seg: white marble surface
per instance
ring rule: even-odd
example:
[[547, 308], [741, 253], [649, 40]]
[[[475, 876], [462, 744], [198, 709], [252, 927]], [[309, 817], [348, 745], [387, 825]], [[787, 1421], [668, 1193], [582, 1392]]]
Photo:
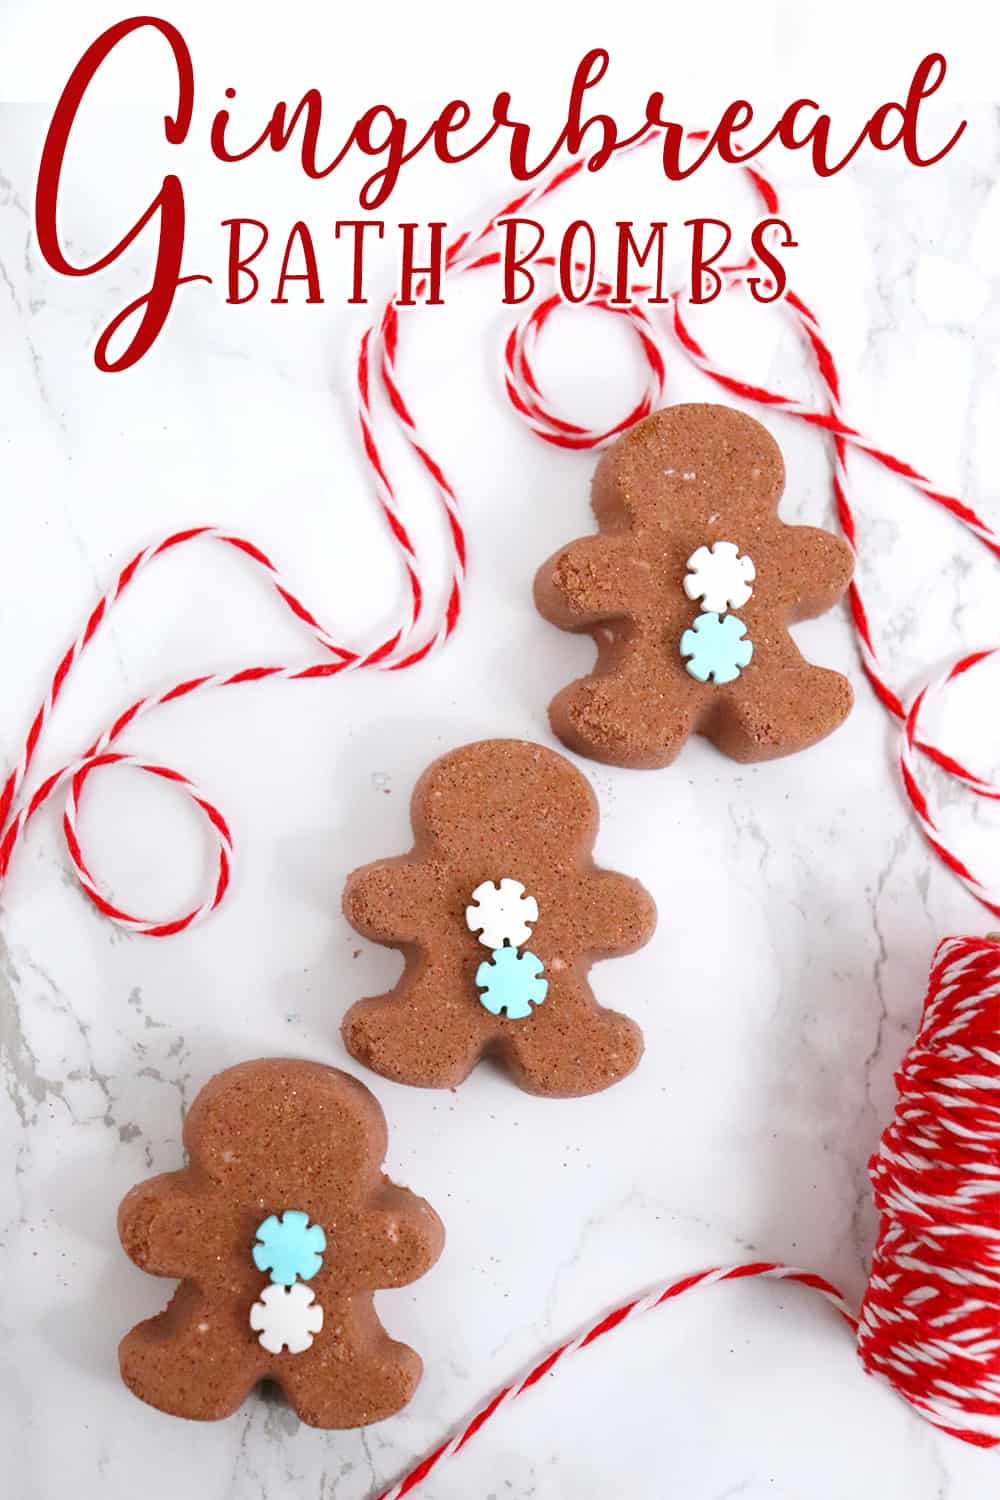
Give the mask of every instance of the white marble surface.
[[[390, 1171], [434, 1202], [448, 1225], [447, 1251], [424, 1282], [379, 1298], [386, 1326], [423, 1352], [427, 1376], [408, 1411], [369, 1432], [318, 1434], [261, 1398], [221, 1425], [183, 1425], [142, 1406], [118, 1383], [115, 1347], [130, 1323], [162, 1306], [168, 1287], [131, 1267], [115, 1240], [116, 1203], [137, 1179], [178, 1164], [181, 1111], [212, 1072], [245, 1057], [286, 1052], [345, 1063], [337, 1025], [348, 1003], [391, 982], [399, 961], [355, 937], [338, 913], [341, 884], [352, 866], [406, 846], [411, 782], [439, 751], [490, 733], [549, 739], [545, 703], [588, 659], [589, 647], [547, 627], [530, 605], [533, 568], [559, 542], [587, 529], [589, 459], [547, 449], [521, 428], [498, 394], [496, 349], [506, 323], [491, 289], [479, 285], [408, 324], [401, 367], [419, 417], [462, 494], [472, 548], [467, 613], [448, 651], [410, 675], [243, 689], [157, 712], [127, 742], [196, 776], [231, 816], [237, 839], [236, 887], [222, 912], [194, 933], [162, 942], [127, 936], [96, 914], [71, 880], [54, 812], [41, 817], [17, 857], [0, 905], [0, 1256], [0, 1454], [15, 1500], [202, 1497], [206, 1500], [358, 1500], [380, 1489], [539, 1351], [630, 1291], [706, 1263], [759, 1256], [801, 1262], [859, 1296], [875, 1231], [864, 1166], [893, 1103], [892, 1071], [912, 1033], [932, 945], [947, 932], [985, 930], [983, 912], [928, 856], [895, 784], [892, 730], [861, 679], [844, 610], [800, 630], [808, 654], [853, 676], [858, 707], [835, 738], [790, 762], [743, 770], [696, 743], [668, 773], [643, 774], [589, 767], [603, 810], [599, 858], [644, 879], [661, 905], [658, 935], [640, 955], [598, 968], [599, 996], [642, 1022], [648, 1053], [633, 1078], [601, 1097], [557, 1104], [529, 1098], [485, 1068], [455, 1094], [421, 1093], [369, 1078], [391, 1121]], [[33, 175], [50, 102], [83, 45], [121, 6], [9, 3], [0, 122], [0, 423], [4, 454], [0, 762], [11, 763], [53, 663], [118, 563], [147, 541], [186, 523], [218, 521], [256, 539], [345, 637], [367, 641], [390, 610], [398, 580], [364, 480], [350, 416], [350, 364], [362, 317], [333, 298], [325, 308], [227, 308], [209, 291], [186, 295], [154, 355], [128, 376], [101, 377], [89, 362], [95, 330], [141, 282], [145, 256], [86, 284], [60, 280], [41, 264], [29, 230]], [[1000, 328], [998, 126], [985, 64], [992, 51], [963, 10], [890, 5], [829, 28], [806, 7], [722, 9], [719, 46], [656, 5], [633, 6], [634, 26], [613, 37], [615, 102], [667, 85], [690, 120], [741, 90], [765, 102], [815, 90], [851, 125], [900, 84], [926, 44], [941, 45], [953, 67], [940, 120], [969, 113], [967, 138], [945, 164], [920, 174], [890, 155], [820, 185], [799, 161], [771, 161], [801, 242], [794, 282], [823, 318], [842, 363], [847, 411], [878, 438], [998, 518], [995, 348]], [[437, 1500], [681, 1496], [686, 1500], [979, 1500], [997, 1489], [998, 1460], [935, 1435], [858, 1368], [847, 1331], [807, 1293], [752, 1285], [710, 1292], [621, 1333], [528, 1397], [420, 1493]], [[508, 85], [542, 112], [607, 18], [590, 4], [559, 20], [513, 6], [495, 46], [471, 41], [469, 14], [444, 5], [334, 19], [313, 6], [282, 5], [281, 19], [228, 6], [173, 5], [197, 54], [208, 109], [231, 80], [262, 101], [318, 80], [347, 119], [376, 96], [418, 105], [462, 86], [473, 100]], [[129, 700], [194, 672], [311, 655], [254, 576], [210, 547], [160, 565], [121, 608], [75, 680], [44, 744], [44, 769], [73, 754]], [[927, 665], [999, 635], [995, 563], [873, 466], [853, 465], [864, 552], [863, 581], [892, 680], [908, 689]], [[177, 909], [202, 873], [200, 829], [166, 794], [112, 772], [92, 786], [81, 821], [98, 870], [121, 898], [157, 912]], [[90, 169], [70, 183], [66, 230], [85, 254], [149, 196], [149, 77], [141, 68], [86, 123]], [[280, 163], [212, 170], [198, 145], [185, 154], [193, 263], [219, 256], [218, 220], [231, 212], [326, 223], [350, 207], [346, 186], [307, 188]], [[623, 332], [585, 313], [565, 320], [542, 357], [553, 390], [583, 417], [617, 413], [636, 376]], [[750, 213], [731, 176], [707, 173], [679, 192], [638, 163], [567, 198], [560, 215]], [[697, 327], [731, 363], [789, 391], [815, 390], [785, 315], [730, 302], [702, 312]], [[478, 215], [501, 195], [496, 160], [455, 171], [414, 168], [391, 205], [395, 219]], [[829, 521], [828, 455], [815, 436], [776, 420], [789, 468], [786, 516]], [[996, 677], [966, 686], [942, 730], [985, 769], [996, 759]], [[935, 784], [945, 824], [996, 877], [996, 815]], [[406, 512], [431, 559], [441, 546], [421, 477], [393, 443]], [[670, 398], [706, 398], [711, 388], [671, 351]]]

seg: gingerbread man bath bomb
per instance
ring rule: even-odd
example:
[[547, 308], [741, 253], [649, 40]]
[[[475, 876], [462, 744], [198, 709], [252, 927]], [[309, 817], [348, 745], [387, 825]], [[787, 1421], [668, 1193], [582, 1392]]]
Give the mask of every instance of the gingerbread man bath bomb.
[[419, 780], [411, 802], [415, 844], [410, 853], [369, 865], [349, 876], [344, 895], [344, 914], [360, 933], [405, 954], [404, 974], [388, 994], [361, 1000], [347, 1012], [342, 1030], [354, 1058], [395, 1081], [428, 1087], [454, 1087], [488, 1054], [502, 1062], [524, 1090], [550, 1096], [585, 1095], [605, 1088], [631, 1073], [642, 1053], [642, 1033], [631, 1019], [599, 1006], [586, 976], [593, 959], [634, 951], [647, 941], [655, 925], [655, 904], [637, 880], [596, 867], [591, 854], [600, 819], [590, 783], [562, 756], [537, 744], [494, 739], [455, 750], [434, 763]]
[[784, 524], [776, 513], [785, 478], [781, 452], [763, 425], [733, 408], [691, 403], [661, 410], [630, 428], [603, 456], [594, 475], [592, 501], [600, 530], [561, 549], [538, 571], [535, 600], [542, 615], [564, 629], [592, 634], [599, 653], [594, 670], [560, 692], [550, 706], [551, 723], [560, 740], [582, 755], [626, 767], [662, 767], [673, 761], [691, 732], [703, 735], [730, 757], [745, 762], [775, 758], [814, 744], [838, 727], [852, 706], [852, 687], [842, 675], [807, 663], [789, 634], [788, 625], [825, 612], [841, 597], [850, 582], [854, 558], [845, 543], [825, 530]]
[[198, 1095], [184, 1125], [188, 1166], [141, 1183], [126, 1196], [119, 1211], [119, 1234], [126, 1252], [140, 1268], [154, 1275], [178, 1278], [181, 1283], [165, 1311], [133, 1328], [119, 1346], [124, 1383], [140, 1398], [167, 1413], [194, 1419], [219, 1419], [235, 1412], [255, 1385], [266, 1378], [277, 1383], [302, 1421], [320, 1428], [350, 1428], [389, 1417], [408, 1402], [420, 1379], [422, 1363], [415, 1351], [389, 1338], [375, 1313], [372, 1292], [413, 1282], [433, 1265], [443, 1245], [443, 1226], [426, 1201], [391, 1183], [380, 1171], [387, 1144], [384, 1116], [375, 1098], [359, 1081], [337, 1070], [308, 1061], [269, 1059], [241, 1064], [214, 1077]]

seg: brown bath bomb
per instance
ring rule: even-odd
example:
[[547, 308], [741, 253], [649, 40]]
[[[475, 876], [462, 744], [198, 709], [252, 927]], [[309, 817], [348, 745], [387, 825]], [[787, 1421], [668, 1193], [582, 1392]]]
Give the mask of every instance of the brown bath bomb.
[[119, 1212], [119, 1235], [127, 1254], [144, 1271], [182, 1281], [166, 1311], [134, 1327], [119, 1346], [121, 1377], [136, 1396], [167, 1413], [194, 1419], [219, 1419], [234, 1412], [257, 1383], [268, 1378], [279, 1385], [302, 1421], [320, 1428], [347, 1428], [379, 1421], [406, 1405], [418, 1384], [423, 1364], [415, 1351], [388, 1338], [373, 1308], [373, 1289], [408, 1285], [434, 1265], [443, 1245], [443, 1226], [426, 1201], [391, 1183], [379, 1170], [387, 1146], [384, 1114], [363, 1084], [343, 1072], [307, 1061], [270, 1059], [240, 1064], [214, 1077], [198, 1095], [183, 1127], [189, 1166], [145, 1181], [126, 1195]]
[[[726, 754], [743, 763], [773, 758], [810, 746], [837, 728], [852, 707], [852, 689], [844, 676], [806, 663], [788, 632], [788, 624], [824, 613], [841, 597], [850, 582], [854, 559], [844, 541], [818, 528], [785, 525], [776, 514], [785, 479], [781, 452], [765, 428], [743, 413], [720, 405], [692, 404], [663, 409], [630, 428], [603, 456], [594, 475], [592, 501], [601, 531], [561, 548], [536, 575], [535, 600], [542, 615], [563, 629], [591, 633], [599, 651], [594, 671], [561, 691], [550, 705], [551, 724], [561, 740], [580, 755], [632, 768], [669, 765], [692, 732], [704, 735]], [[705, 671], [712, 638], [739, 664], [733, 680], [698, 680], [691, 667]]]
[[344, 895], [344, 913], [359, 933], [405, 953], [403, 977], [388, 994], [359, 1001], [346, 1015], [342, 1031], [352, 1056], [395, 1081], [428, 1087], [452, 1087], [462, 1082], [482, 1055], [496, 1055], [526, 1091], [551, 1096], [584, 1095], [606, 1088], [632, 1071], [642, 1054], [642, 1034], [634, 1021], [599, 1006], [586, 977], [593, 959], [633, 951], [647, 941], [655, 925], [655, 904], [638, 881], [595, 867], [591, 853], [599, 822], [596, 800], [588, 782], [564, 757], [539, 745], [499, 739], [462, 747], [435, 762], [417, 783], [411, 806], [416, 845], [409, 854], [369, 865], [349, 876]]

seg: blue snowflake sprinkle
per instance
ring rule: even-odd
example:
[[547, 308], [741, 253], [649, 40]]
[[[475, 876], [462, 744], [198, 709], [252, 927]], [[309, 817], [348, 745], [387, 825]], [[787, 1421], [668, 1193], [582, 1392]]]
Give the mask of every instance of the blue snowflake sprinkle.
[[519, 953], [514, 947], [506, 946], [493, 951], [489, 961], [485, 960], [478, 966], [475, 983], [482, 992], [479, 997], [483, 1006], [495, 1016], [505, 1011], [509, 1019], [522, 1019], [531, 1015], [533, 1006], [542, 1005], [548, 990], [548, 982], [543, 976], [544, 966], [539, 958], [530, 952]]
[[287, 1210], [279, 1218], [272, 1214], [259, 1225], [256, 1232], [257, 1243], [253, 1246], [253, 1260], [259, 1270], [269, 1272], [272, 1283], [291, 1286], [298, 1278], [307, 1282], [319, 1271], [327, 1244], [325, 1233], [319, 1225], [310, 1225], [308, 1213], [296, 1210]]
[[689, 674], [701, 682], [707, 682], [711, 678], [717, 684], [730, 683], [738, 678], [742, 669], [748, 665], [753, 655], [753, 644], [746, 635], [747, 627], [743, 621], [731, 613], [722, 618], [718, 613], [704, 612], [697, 617], [692, 628], [685, 630], [680, 640], [680, 651]]

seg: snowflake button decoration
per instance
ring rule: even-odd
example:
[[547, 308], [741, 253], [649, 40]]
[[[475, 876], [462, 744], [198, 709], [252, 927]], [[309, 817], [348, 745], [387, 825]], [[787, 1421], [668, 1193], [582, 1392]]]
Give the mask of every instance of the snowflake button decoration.
[[729, 541], [716, 541], [711, 548], [702, 545], [687, 560], [688, 573], [684, 580], [684, 591], [692, 601], [700, 598], [702, 610], [722, 615], [729, 609], [740, 609], [750, 598], [753, 591], [751, 585], [756, 576], [754, 563], [749, 556], [740, 555], [736, 544]]
[[539, 958], [531, 952], [518, 953], [514, 947], [501, 947], [493, 952], [489, 961], [485, 960], [478, 966], [475, 983], [482, 992], [479, 997], [482, 1005], [495, 1017], [505, 1011], [509, 1020], [524, 1019], [531, 1015], [532, 1007], [543, 1004], [548, 990], [548, 981], [543, 976], [544, 966]]
[[717, 685], [735, 681], [751, 660], [753, 653], [752, 643], [746, 635], [747, 628], [744, 622], [734, 615], [721, 616], [713, 611], [699, 614], [691, 628], [684, 631], [680, 643], [680, 651], [689, 674], [700, 682], [706, 682], [711, 678]]
[[322, 1307], [316, 1302], [313, 1290], [299, 1282], [289, 1286], [272, 1283], [265, 1287], [258, 1300], [251, 1307], [249, 1320], [251, 1329], [258, 1334], [261, 1346], [272, 1354], [280, 1354], [286, 1348], [290, 1354], [303, 1353], [312, 1346], [313, 1336], [322, 1330], [324, 1318]]
[[469, 930], [479, 934], [479, 941], [492, 950], [501, 949], [508, 943], [519, 948], [531, 935], [531, 924], [538, 920], [538, 908], [536, 898], [525, 894], [524, 884], [512, 878], [502, 878], [498, 885], [492, 881], [484, 881], [472, 893], [472, 903], [466, 907], [466, 920]]
[[319, 1225], [310, 1225], [308, 1213], [297, 1210], [287, 1210], [279, 1218], [273, 1213], [258, 1226], [252, 1253], [254, 1262], [260, 1271], [269, 1272], [271, 1282], [290, 1286], [299, 1278], [303, 1281], [308, 1281], [319, 1272], [327, 1245], [325, 1233]]

